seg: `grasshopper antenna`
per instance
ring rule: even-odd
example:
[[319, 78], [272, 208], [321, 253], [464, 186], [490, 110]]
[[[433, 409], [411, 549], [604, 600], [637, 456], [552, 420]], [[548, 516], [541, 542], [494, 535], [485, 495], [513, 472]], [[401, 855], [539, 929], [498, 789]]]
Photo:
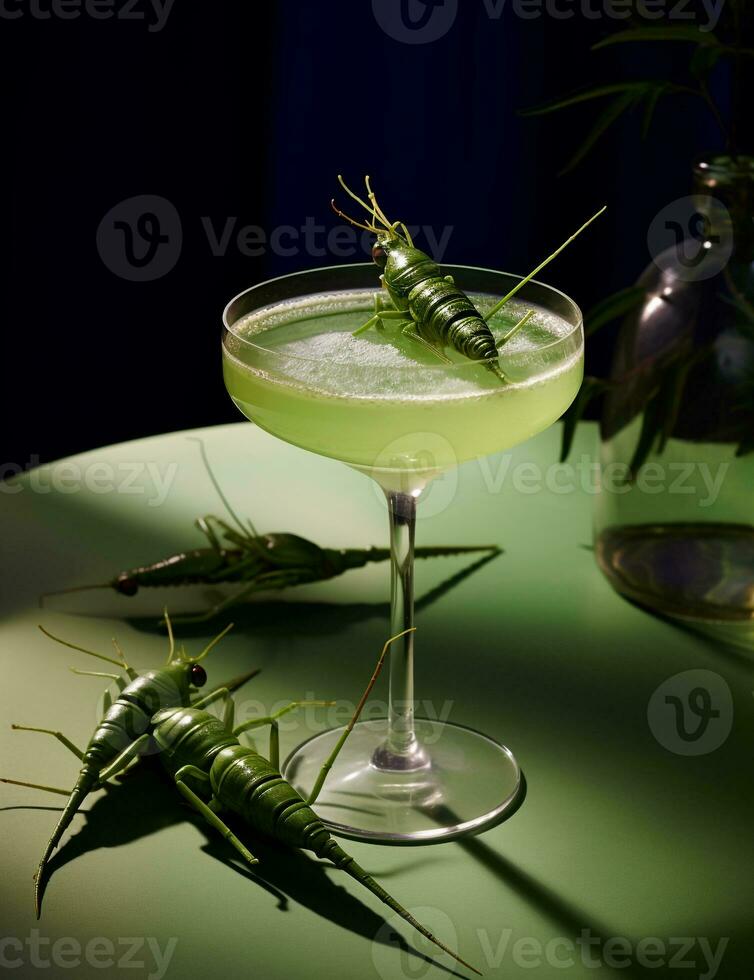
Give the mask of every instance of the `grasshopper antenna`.
[[206, 657], [211, 650], [226, 636], [229, 631], [233, 629], [234, 624], [230, 623], [216, 636], [212, 639], [198, 656], [191, 658], [187, 658], [189, 662], [196, 663]]
[[501, 300], [489, 311], [483, 316], [484, 320], [488, 321], [496, 313], [526, 285], [533, 278], [556, 258], [584, 231], [599, 217], [607, 210], [607, 206], [604, 206], [553, 253], [547, 258], [528, 275], [524, 278]]
[[369, 225], [362, 223], [351, 217], [337, 207], [335, 199], [331, 199], [331, 207], [335, 214], [348, 222], [354, 226], [360, 228], [369, 232], [377, 234], [379, 231], [373, 224]]
[[402, 229], [407, 242], [413, 248], [414, 244], [412, 237], [406, 224], [402, 222], [396, 222], [395, 227], [400, 226]]
[[88, 649], [61, 638], [53, 634], [40, 624], [38, 628], [44, 635], [55, 642], [68, 648], [96, 658], [116, 666], [121, 670], [125, 669], [126, 672], [132, 680], [136, 678], [136, 674], [131, 667], [126, 664], [122, 653], [116, 644], [116, 649], [120, 655], [121, 659], [117, 660], [97, 652]]
[[379, 205], [371, 185], [371, 179], [369, 175], [365, 175], [365, 185], [367, 189], [368, 195], [373, 211], [380, 220], [384, 223], [387, 228], [392, 230], [394, 226], [389, 220]]
[[338, 181], [345, 192], [355, 201], [359, 204], [370, 214], [374, 217], [380, 217], [374, 207], [368, 204], [351, 190], [345, 182], [342, 175], [338, 173], [337, 177]]
[[241, 532], [244, 537], [248, 537], [248, 532], [242, 522], [233, 509], [218, 482], [210, 465], [203, 440], [197, 437], [189, 436], [188, 439], [199, 444], [201, 457], [206, 470], [215, 490], [227, 512]]
[[113, 587], [110, 583], [99, 583], [87, 585], [77, 586], [64, 589], [46, 592], [39, 596], [39, 608], [44, 608], [44, 603], [47, 598], [71, 594], [98, 589], [108, 589]]
[[163, 617], [168, 636], [169, 644], [169, 648], [168, 657], [166, 663], [170, 664], [175, 654], [175, 640], [171, 620], [166, 606], [163, 610]]

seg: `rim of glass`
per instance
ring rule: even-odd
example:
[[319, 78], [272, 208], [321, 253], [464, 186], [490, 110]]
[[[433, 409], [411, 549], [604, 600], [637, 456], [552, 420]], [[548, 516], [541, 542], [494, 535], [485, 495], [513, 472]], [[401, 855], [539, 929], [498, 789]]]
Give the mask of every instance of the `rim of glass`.
[[[311, 268], [268, 279], [249, 287], [232, 297], [223, 310], [222, 319], [224, 329], [241, 343], [264, 354], [278, 357], [282, 356], [280, 350], [255, 342], [235, 330], [234, 325], [254, 310], [249, 310], [233, 323], [229, 323], [229, 313], [232, 307], [244, 297], [270, 284], [314, 274], [319, 274], [347, 269], [376, 269], [375, 263], [363, 262]], [[527, 284], [541, 288], [562, 298], [574, 313], [571, 329], [566, 334], [538, 347], [519, 353], [528, 357], [539, 354], [570, 342], [576, 332], [583, 330], [584, 320], [580, 307], [568, 294], [540, 280], [532, 279]], [[442, 363], [436, 365], [421, 363], [390, 366], [390, 372], [423, 370], [451, 373], [462, 371], [485, 369], [485, 361], [469, 361], [450, 365]], [[441, 269], [469, 271], [501, 276], [514, 280], [522, 281], [525, 277], [495, 269], [449, 263], [442, 263]], [[319, 359], [286, 353], [284, 359], [319, 364]], [[354, 291], [370, 287], [352, 287]], [[334, 288], [330, 292], [348, 291]], [[301, 293], [301, 298], [314, 294]], [[365, 368], [373, 369], [374, 365], [364, 365]], [[375, 293], [380, 288], [375, 286]]]

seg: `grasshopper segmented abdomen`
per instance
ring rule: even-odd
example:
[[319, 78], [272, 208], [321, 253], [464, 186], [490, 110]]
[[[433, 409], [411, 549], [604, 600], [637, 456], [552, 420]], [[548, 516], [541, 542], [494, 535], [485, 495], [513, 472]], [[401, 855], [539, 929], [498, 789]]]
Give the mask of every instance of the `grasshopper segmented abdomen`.
[[[444, 277], [439, 266], [427, 255], [416, 248], [404, 222], [390, 222], [376, 200], [368, 175], [365, 179], [368, 203], [354, 193], [339, 174], [338, 181], [348, 195], [366, 211], [369, 217], [365, 223], [350, 217], [332, 204], [335, 213], [353, 225], [373, 233], [377, 239], [372, 251], [374, 261], [382, 271], [381, 279], [394, 303], [395, 310], [384, 310], [376, 303], [374, 316], [353, 334], [358, 335], [375, 325], [384, 327], [384, 321], [398, 321], [404, 336], [412, 338], [447, 362], [443, 349], [450, 348], [474, 362], [484, 362], [502, 383], [508, 382], [498, 361], [501, 346], [506, 343], [530, 320], [535, 311], [529, 310], [497, 344], [488, 323], [493, 316], [603, 212], [603, 208], [528, 276], [524, 278], [483, 317], [469, 297], [448, 277]], [[404, 311], [410, 322], [406, 327], [399, 314]]]
[[[111, 677], [118, 682], [120, 694], [106, 710], [84, 751], [80, 751], [60, 733], [45, 729], [14, 725], [16, 729], [36, 731], [53, 735], [77, 755], [83, 764], [76, 783], [68, 796], [68, 800], [43, 853], [35, 877], [35, 906], [38, 919], [41, 913], [44, 872], [49, 859], [85, 798], [112, 776], [126, 769], [131, 762], [151, 748], [152, 718], [155, 712], [180, 705], [188, 705], [197, 688], [206, 683], [206, 673], [198, 663], [227, 631], [229, 627], [207, 645], [197, 657], [189, 658], [182, 649], [176, 650], [170, 620], [165, 610], [165, 620], [170, 642], [168, 661], [164, 667], [139, 674], [128, 665], [117, 642], [113, 641], [119, 656], [117, 660], [58, 638], [40, 626], [46, 636], [63, 645], [113, 665], [125, 674], [130, 683], [118, 675], [95, 675]], [[18, 785], [35, 785], [15, 780], [9, 780]]]
[[[312, 807], [326, 775], [345, 739], [355, 723], [383, 665], [390, 643], [400, 637], [394, 637], [384, 646], [376, 668], [344, 736], [323, 768], [307, 800], [279, 773], [277, 719], [287, 711], [304, 704], [329, 704], [333, 702], [294, 702], [272, 715], [233, 727], [234, 702], [228, 697], [221, 729], [216, 719], [195, 707], [162, 711], [153, 718], [155, 742], [162, 748], [161, 759], [183, 797], [252, 865], [258, 860], [222, 819], [222, 811], [231, 811], [243, 819], [252, 830], [293, 847], [312, 851], [318, 857], [329, 860], [371, 892], [427, 938], [474, 972], [479, 972], [425, 928], [338, 845]], [[238, 735], [263, 723], [271, 726], [269, 760], [254, 749], [240, 745]]]

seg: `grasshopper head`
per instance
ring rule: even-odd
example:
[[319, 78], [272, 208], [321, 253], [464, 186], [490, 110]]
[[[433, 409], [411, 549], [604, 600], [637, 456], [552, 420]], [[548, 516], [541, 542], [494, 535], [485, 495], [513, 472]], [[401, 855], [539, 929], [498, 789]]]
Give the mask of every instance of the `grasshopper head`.
[[426, 275], [429, 264], [429, 274], [436, 275], [440, 273], [430, 257], [415, 247], [408, 227], [401, 221], [391, 222], [378, 202], [369, 177], [365, 177], [367, 200], [362, 199], [347, 186], [340, 174], [338, 179], [342, 187], [350, 197], [360, 205], [368, 215], [366, 222], [361, 222], [347, 215], [337, 207], [334, 200], [331, 202], [334, 212], [356, 227], [372, 232], [377, 238], [372, 250], [372, 257], [376, 265], [382, 270], [384, 283], [405, 296], [406, 294], [401, 284], [406, 277], [401, 275], [407, 270], [422, 269], [422, 275]]
[[414, 247], [404, 236], [393, 230], [392, 234], [380, 233], [372, 249], [372, 258], [381, 270], [389, 272], [393, 268], [401, 268], [424, 260], [428, 257], [420, 250]]
[[169, 674], [177, 686], [187, 695], [192, 693], [192, 689], [202, 688], [207, 683], [207, 675], [203, 666], [195, 659], [189, 658], [181, 646], [177, 655], [172, 658], [163, 670], [164, 674]]
[[210, 651], [232, 628], [233, 624], [230, 624], [219, 634], [195, 657], [188, 656], [183, 646], [177, 649], [174, 637], [170, 618], [165, 608], [164, 618], [168, 633], [170, 646], [165, 672], [171, 674], [173, 680], [177, 685], [183, 696], [183, 701], [188, 701], [193, 689], [201, 688], [208, 681], [206, 672], [200, 662]]
[[405, 261], [416, 261], [423, 257], [423, 253], [415, 249], [408, 229], [404, 223], [399, 221], [391, 222], [378, 203], [372, 188], [369, 176], [364, 177], [368, 200], [362, 199], [347, 186], [341, 175], [338, 175], [338, 181], [347, 194], [362, 207], [368, 216], [365, 222], [354, 219], [339, 209], [333, 200], [330, 204], [337, 215], [356, 227], [374, 233], [377, 239], [372, 250], [372, 258], [381, 269], [385, 270], [392, 254], [413, 253]]
[[[373, 253], [375, 261], [382, 269], [385, 282], [391, 285], [396, 285], [400, 281], [398, 277], [406, 270], [421, 268], [426, 264], [433, 261], [430, 256], [410, 244], [399, 235], [392, 239], [377, 242], [374, 248], [380, 250], [379, 260]], [[433, 274], [439, 274], [439, 269], [433, 266]], [[384, 252], [384, 261], [381, 259]]]

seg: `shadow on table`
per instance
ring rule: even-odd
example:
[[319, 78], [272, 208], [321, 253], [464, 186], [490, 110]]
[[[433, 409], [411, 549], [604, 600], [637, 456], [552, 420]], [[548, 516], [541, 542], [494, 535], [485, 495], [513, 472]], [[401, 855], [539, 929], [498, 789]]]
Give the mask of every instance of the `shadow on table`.
[[[572, 902], [567, 901], [556, 892], [478, 837], [469, 837], [459, 842], [461, 848], [521, 899], [553, 923], [559, 930], [558, 934], [577, 942], [584, 930], [589, 930], [593, 939], [600, 939], [593, 952], [605, 969], [612, 969], [600, 953], [602, 945], [612, 936], [626, 936], [625, 932], [601, 921], [592, 914]], [[645, 975], [634, 963], [615, 970], [623, 977], [630, 978]]]
[[[600, 921], [573, 903], [567, 901], [546, 885], [542, 883], [497, 850], [485, 842], [482, 835], [461, 837], [456, 843], [465, 853], [498, 879], [504, 886], [554, 924], [563, 936], [575, 940], [587, 929], [604, 944], [607, 938], [626, 934]], [[514, 804], [491, 826], [497, 826], [511, 819], [523, 805], [527, 792], [527, 781], [522, 771], [520, 789]], [[458, 815], [446, 806], [436, 806], [433, 814], [437, 822], [451, 825], [459, 821]], [[620, 975], [629, 978], [645, 975], [632, 964], [620, 968]], [[601, 962], [609, 969], [603, 955]]]
[[[287, 601], [282, 599], [258, 599], [228, 609], [225, 618], [232, 618], [237, 630], [247, 630], [257, 635], [271, 634], [279, 635], [281, 627], [285, 628], [287, 635], [328, 636], [344, 632], [351, 627], [376, 618], [388, 620], [389, 606], [388, 602], [367, 603], [344, 603]], [[458, 586], [500, 555], [495, 552], [481, 557], [447, 578], [415, 601], [415, 612], [420, 614], [448, 595]], [[203, 622], [197, 623], [175, 622], [183, 638], [212, 636], [224, 621], [222, 616]], [[128, 617], [129, 624], [143, 632], [164, 633], [164, 622], [156, 616], [147, 616]]]
[[[289, 899], [336, 925], [372, 942], [380, 943], [406, 955], [436, 966], [453, 976], [465, 977], [417, 950], [390, 926], [385, 919], [329, 878], [329, 872], [339, 873], [334, 867], [307, 854], [258, 836], [250, 837], [248, 827], [233, 814], [225, 818], [235, 833], [251, 847], [261, 863], [252, 870], [236, 860], [236, 852], [187, 806], [180, 803], [175, 792], [154, 760], [145, 760], [133, 772], [108, 785], [90, 808], [79, 812], [85, 819], [84, 826], [72, 835], [53, 856], [47, 865], [46, 888], [54, 887], [54, 873], [77, 858], [100, 849], [124, 846], [184, 821], [190, 822], [206, 835], [208, 841], [200, 849], [264, 890], [274, 898], [280, 911], [287, 912]], [[59, 813], [63, 807], [38, 806], [24, 807], [12, 806], [0, 810], [37, 809]], [[30, 887], [28, 900], [31, 906], [32, 892]]]

